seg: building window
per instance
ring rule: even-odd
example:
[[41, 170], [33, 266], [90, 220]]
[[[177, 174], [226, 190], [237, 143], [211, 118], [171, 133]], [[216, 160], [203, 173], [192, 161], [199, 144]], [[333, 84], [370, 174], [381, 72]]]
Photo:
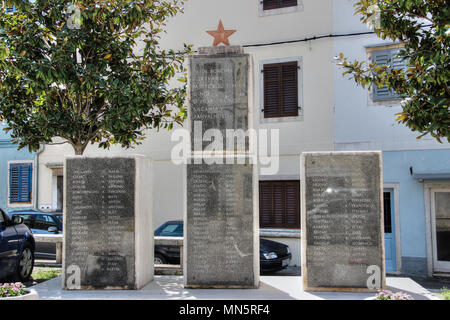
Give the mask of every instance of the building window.
[[[394, 48], [385, 49], [379, 50], [373, 50], [371, 53], [371, 61], [381, 66], [389, 65], [391, 69], [406, 69], [407, 64], [407, 60], [403, 60], [403, 59], [396, 56], [402, 48], [396, 47]], [[393, 100], [397, 100], [401, 97], [395, 92], [387, 88], [387, 86], [379, 87], [375, 85], [373, 89], [372, 100], [375, 102], [379, 102]]]
[[260, 228], [279, 228], [300, 229], [300, 195], [299, 193], [300, 181], [260, 181], [259, 185], [260, 221]]
[[8, 13], [12, 13], [16, 11], [15, 7], [13, 6], [11, 7], [7, 7], [6, 10], [7, 15]]
[[9, 170], [9, 197], [10, 203], [31, 203], [32, 185], [32, 163], [11, 163]]
[[264, 110], [263, 108], [264, 118], [287, 117], [296, 117], [299, 115], [298, 82], [298, 72], [299, 66], [297, 61], [291, 61], [291, 62], [268, 64], [264, 64], [262, 72], [263, 72]]
[[270, 10], [282, 8], [297, 6], [297, 0], [263, 0], [263, 10]]

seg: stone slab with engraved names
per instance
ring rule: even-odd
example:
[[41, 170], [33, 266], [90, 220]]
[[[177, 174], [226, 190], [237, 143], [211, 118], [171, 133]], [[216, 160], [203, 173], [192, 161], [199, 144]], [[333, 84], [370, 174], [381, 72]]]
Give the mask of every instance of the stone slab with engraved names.
[[[200, 47], [198, 54], [190, 56], [189, 60], [190, 70], [189, 82], [190, 92], [189, 110], [191, 131], [191, 147], [193, 151], [202, 151], [215, 140], [221, 140], [217, 137], [217, 133], [209, 129], [216, 129], [222, 137], [222, 148], [217, 148], [226, 151], [246, 152], [249, 148], [249, 138], [245, 135], [250, 126], [248, 122], [251, 118], [249, 110], [250, 86], [250, 55], [244, 53], [241, 46], [220, 46], [216, 47]], [[236, 134], [237, 138], [227, 140], [226, 136], [229, 129], [235, 130], [228, 133]]]
[[302, 207], [302, 273], [305, 290], [338, 291], [374, 291], [385, 286], [383, 207], [382, 197], [383, 193], [381, 152], [318, 152], [316, 153], [303, 153], [301, 157], [302, 175], [301, 197]]
[[65, 158], [65, 188], [63, 274], [63, 289], [139, 289], [153, 279], [153, 233], [151, 205], [151, 160], [142, 156], [96, 157], [75, 156]]
[[227, 159], [235, 162], [231, 164], [208, 164], [206, 159], [199, 163], [188, 164], [186, 171], [187, 189], [185, 215], [185, 247], [184, 279], [186, 287], [195, 288], [253, 288], [258, 286], [259, 278], [259, 241], [255, 227], [258, 218], [254, 209], [257, 196], [256, 182], [257, 172], [255, 166], [249, 163], [249, 157], [239, 158], [246, 162], [240, 163], [234, 156]]

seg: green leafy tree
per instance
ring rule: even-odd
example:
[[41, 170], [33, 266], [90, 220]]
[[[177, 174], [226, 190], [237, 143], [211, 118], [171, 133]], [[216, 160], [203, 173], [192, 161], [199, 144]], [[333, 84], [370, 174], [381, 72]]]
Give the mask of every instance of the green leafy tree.
[[[62, 138], [61, 143], [71, 143], [76, 155], [82, 155], [88, 143], [98, 143], [100, 148], [108, 148], [112, 143], [127, 148], [144, 140], [145, 130], [165, 128], [170, 130], [175, 123], [182, 124], [186, 117], [184, 104], [186, 91], [186, 73], [182, 65], [185, 57], [191, 52], [191, 46], [184, 44], [183, 50], [162, 50], [159, 45], [167, 19], [182, 11], [183, 1], [171, 0], [80, 0], [71, 4], [63, 0], [23, 0], [19, 1], [6, 1], [0, 12], [0, 120], [6, 120], [8, 124], [6, 130], [11, 133], [12, 140], [22, 148], [27, 146], [30, 150], [37, 150], [41, 143], [51, 144], [55, 137]], [[170, 87], [169, 82], [178, 76], [183, 85]], [[11, 13], [5, 9], [12, 6], [17, 9]]]
[[351, 62], [341, 53], [338, 59], [339, 64], [345, 69], [344, 75], [349, 74], [361, 87], [385, 86], [394, 91], [403, 99], [401, 103], [403, 112], [397, 114], [396, 121], [404, 124], [412, 130], [421, 133], [418, 138], [430, 133], [439, 143], [445, 137], [450, 143], [450, 115], [449, 111], [450, 97], [449, 83], [450, 79], [450, 59], [449, 55], [450, 45], [449, 31], [450, 25], [450, 2], [446, 0], [433, 0], [429, 1], [417, 0], [361, 0], [355, 4], [355, 14], [361, 15], [361, 21], [372, 25], [377, 36], [381, 38], [403, 43], [403, 48], [396, 57], [407, 61], [407, 69], [395, 69], [389, 61], [387, 65], [378, 65], [374, 63], [355, 60]]

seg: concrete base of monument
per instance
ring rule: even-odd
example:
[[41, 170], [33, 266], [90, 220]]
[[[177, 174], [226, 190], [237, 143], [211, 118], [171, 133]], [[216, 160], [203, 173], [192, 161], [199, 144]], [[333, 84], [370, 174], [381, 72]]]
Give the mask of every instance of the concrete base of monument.
[[[211, 300], [371, 300], [375, 297], [375, 293], [347, 292], [305, 292], [302, 287], [302, 276], [271, 276], [261, 276], [259, 289], [193, 289], [183, 288], [183, 276], [155, 276], [154, 280], [139, 290], [123, 290], [119, 291], [109, 290], [70, 291], [61, 289], [61, 278], [55, 278], [31, 287], [39, 294], [40, 299], [71, 299], [88, 300], [92, 299], [109, 300], [127, 299], [140, 300], [190, 299]], [[416, 300], [439, 300], [439, 298], [410, 278], [402, 277], [387, 277], [387, 289], [393, 292], [403, 292], [411, 296]]]
[[186, 285], [185, 283], [184, 288], [189, 289], [258, 289], [260, 284], [251, 286], [233, 285]]

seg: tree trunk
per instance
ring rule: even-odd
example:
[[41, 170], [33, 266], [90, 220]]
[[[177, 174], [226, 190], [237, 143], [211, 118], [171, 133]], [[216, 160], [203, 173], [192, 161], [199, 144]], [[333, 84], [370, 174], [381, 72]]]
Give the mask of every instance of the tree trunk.
[[86, 146], [82, 144], [74, 144], [72, 145], [75, 152], [75, 155], [83, 155], [84, 151], [86, 147]]

